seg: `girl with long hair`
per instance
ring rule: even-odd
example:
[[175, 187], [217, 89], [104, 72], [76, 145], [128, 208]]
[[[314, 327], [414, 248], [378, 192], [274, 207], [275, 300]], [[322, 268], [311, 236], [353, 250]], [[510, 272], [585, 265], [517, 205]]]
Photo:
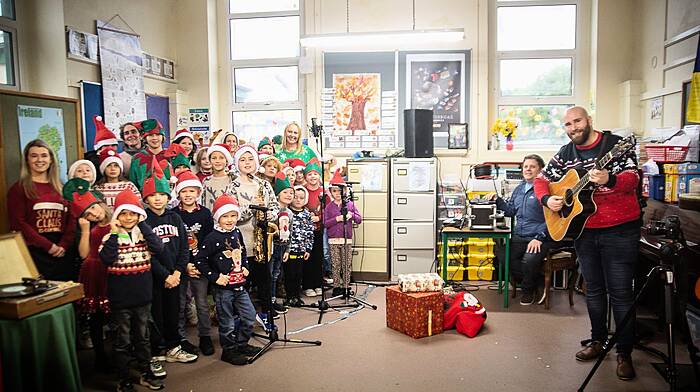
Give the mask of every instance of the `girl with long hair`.
[[99, 168], [103, 175], [94, 185], [94, 189], [102, 193], [105, 202], [110, 208], [114, 208], [116, 196], [125, 189], [129, 189], [140, 198], [141, 197], [137, 187], [131, 182], [124, 177], [124, 163], [121, 157], [113, 147], [105, 147], [100, 152], [99, 156], [100, 160], [100, 164]]
[[39, 272], [44, 278], [52, 280], [71, 280], [72, 263], [64, 257], [68, 248], [72, 245], [75, 233], [76, 225], [70, 221], [67, 202], [62, 197], [62, 184], [59, 178], [59, 168], [55, 153], [48, 144], [38, 138], [27, 144], [24, 149], [19, 180], [9, 189], [7, 199], [10, 230], [21, 232], [28, 246], [30, 253]]

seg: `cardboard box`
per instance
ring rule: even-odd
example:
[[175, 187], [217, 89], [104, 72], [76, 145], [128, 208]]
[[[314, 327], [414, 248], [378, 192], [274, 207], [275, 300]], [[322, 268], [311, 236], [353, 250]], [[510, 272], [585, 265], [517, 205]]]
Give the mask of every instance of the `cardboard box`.
[[[64, 304], [76, 301], [84, 297], [83, 284], [72, 282], [51, 282], [58, 286], [37, 295], [13, 298], [0, 298], [0, 318], [21, 319]], [[0, 276], [0, 285], [11, 284], [22, 282], [22, 278], [37, 278], [39, 274], [22, 237], [18, 232], [0, 236], [0, 268], [3, 272]]]
[[444, 302], [442, 291], [413, 293], [407, 293], [401, 292], [398, 286], [391, 286], [386, 288], [386, 317], [387, 327], [396, 330], [414, 338], [420, 338], [442, 333], [443, 330]]

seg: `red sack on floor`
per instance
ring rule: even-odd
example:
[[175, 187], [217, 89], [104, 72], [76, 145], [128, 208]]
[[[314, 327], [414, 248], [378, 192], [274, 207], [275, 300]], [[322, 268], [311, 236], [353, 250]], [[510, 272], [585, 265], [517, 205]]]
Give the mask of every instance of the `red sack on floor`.
[[477, 335], [486, 320], [486, 310], [475, 296], [467, 292], [460, 292], [455, 294], [444, 296], [444, 302], [445, 308], [443, 329], [448, 330], [456, 327], [457, 331], [467, 336], [472, 337]]

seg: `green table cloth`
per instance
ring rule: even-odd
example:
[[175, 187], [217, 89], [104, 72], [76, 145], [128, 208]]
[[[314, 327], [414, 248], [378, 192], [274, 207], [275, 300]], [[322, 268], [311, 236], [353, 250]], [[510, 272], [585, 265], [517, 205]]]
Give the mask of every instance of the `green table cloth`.
[[76, 348], [76, 323], [72, 304], [66, 304], [20, 320], [0, 319], [0, 349], [2, 357], [2, 379], [6, 391], [81, 391], [81, 383]]

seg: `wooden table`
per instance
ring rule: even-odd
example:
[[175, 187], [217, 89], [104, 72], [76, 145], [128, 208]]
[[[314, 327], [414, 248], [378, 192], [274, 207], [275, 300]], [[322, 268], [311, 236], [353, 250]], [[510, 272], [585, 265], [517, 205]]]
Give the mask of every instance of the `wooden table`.
[[498, 277], [498, 293], [504, 292], [503, 304], [504, 308], [508, 308], [509, 274], [509, 250], [511, 229], [500, 229], [498, 228], [490, 230], [461, 229], [452, 227], [444, 227], [441, 232], [442, 238], [442, 276], [443, 280], [447, 281], [448, 247], [448, 240], [451, 238], [489, 238], [498, 239], [500, 238], [505, 240], [505, 256], [503, 262], [504, 268], [499, 268]]

